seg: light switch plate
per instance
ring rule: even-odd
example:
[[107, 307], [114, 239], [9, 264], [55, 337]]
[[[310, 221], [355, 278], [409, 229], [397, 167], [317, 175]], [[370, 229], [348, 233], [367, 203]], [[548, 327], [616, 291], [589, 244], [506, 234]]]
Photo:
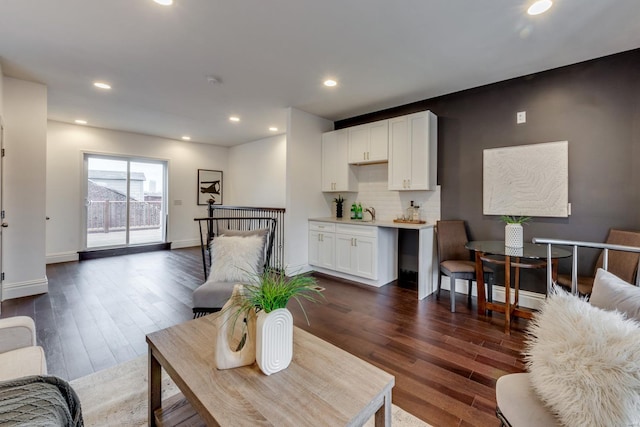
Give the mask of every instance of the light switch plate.
[[517, 112], [517, 124], [527, 123], [526, 122], [526, 111], [520, 111], [522, 112]]

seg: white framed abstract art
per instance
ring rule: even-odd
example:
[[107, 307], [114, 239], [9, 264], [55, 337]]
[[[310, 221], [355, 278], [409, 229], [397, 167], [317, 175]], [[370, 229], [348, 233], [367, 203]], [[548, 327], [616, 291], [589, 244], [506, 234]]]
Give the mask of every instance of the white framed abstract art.
[[506, 147], [483, 150], [483, 215], [504, 215], [546, 217], [568, 217], [568, 141], [552, 142]]

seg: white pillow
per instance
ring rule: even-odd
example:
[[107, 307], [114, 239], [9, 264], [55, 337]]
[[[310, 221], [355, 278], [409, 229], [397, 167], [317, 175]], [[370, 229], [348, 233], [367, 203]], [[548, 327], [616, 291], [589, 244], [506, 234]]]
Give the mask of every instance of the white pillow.
[[609, 272], [599, 268], [597, 271], [594, 281], [593, 288], [589, 301], [591, 305], [607, 310], [616, 310], [622, 312], [629, 318], [633, 318], [640, 321], [640, 288], [630, 284]]
[[214, 239], [211, 248], [211, 263], [210, 274], [206, 281], [219, 282], [233, 282], [235, 281], [247, 283], [251, 281], [251, 276], [258, 270], [262, 260], [263, 240], [261, 236], [254, 235], [245, 237], [239, 236], [219, 236]]
[[621, 313], [602, 310], [577, 297], [557, 289], [548, 298], [529, 326], [525, 352], [525, 356], [532, 386], [541, 399], [558, 417], [565, 426], [630, 426], [640, 421], [640, 323], [626, 319]]

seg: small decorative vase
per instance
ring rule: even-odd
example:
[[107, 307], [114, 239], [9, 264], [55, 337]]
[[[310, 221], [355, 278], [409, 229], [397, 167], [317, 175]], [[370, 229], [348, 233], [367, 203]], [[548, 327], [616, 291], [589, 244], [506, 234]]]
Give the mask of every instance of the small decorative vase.
[[256, 327], [256, 361], [262, 372], [267, 375], [271, 375], [288, 367], [292, 359], [293, 351], [293, 317], [287, 308], [281, 308], [268, 313], [262, 311], [258, 313]]
[[221, 315], [216, 319], [217, 333], [215, 347], [215, 364], [217, 368], [221, 370], [234, 368], [254, 364], [256, 352], [255, 348], [256, 342], [256, 316], [254, 310], [250, 311], [246, 320], [241, 315], [237, 318], [233, 318], [236, 314], [237, 300], [242, 297], [243, 287], [241, 284], [236, 284], [231, 297], [224, 306], [221, 311]]
[[505, 246], [512, 248], [523, 248], [523, 228], [521, 224], [513, 223], [508, 223], [505, 227]]
[[343, 216], [343, 204], [341, 203], [336, 203], [336, 218], [342, 218]]

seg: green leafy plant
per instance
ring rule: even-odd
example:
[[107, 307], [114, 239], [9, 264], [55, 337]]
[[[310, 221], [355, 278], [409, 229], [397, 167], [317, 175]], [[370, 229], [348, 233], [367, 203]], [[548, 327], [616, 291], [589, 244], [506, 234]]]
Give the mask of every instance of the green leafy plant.
[[527, 216], [511, 216], [503, 215], [502, 217], [501, 215], [501, 220], [507, 224], [517, 224], [524, 225], [529, 222], [532, 218], [533, 217]]
[[235, 317], [247, 313], [251, 310], [258, 312], [263, 310], [268, 313], [280, 308], [285, 308], [292, 297], [300, 306], [307, 322], [309, 325], [309, 320], [302, 304], [302, 299], [316, 303], [319, 297], [323, 297], [315, 279], [305, 274], [288, 277], [282, 274], [275, 272], [266, 270], [261, 274], [253, 275], [251, 281], [248, 285], [244, 285], [243, 294], [235, 303]]
[[344, 202], [344, 198], [340, 195], [337, 196], [339, 197], [334, 198], [334, 202], [338, 204], [342, 204]]

